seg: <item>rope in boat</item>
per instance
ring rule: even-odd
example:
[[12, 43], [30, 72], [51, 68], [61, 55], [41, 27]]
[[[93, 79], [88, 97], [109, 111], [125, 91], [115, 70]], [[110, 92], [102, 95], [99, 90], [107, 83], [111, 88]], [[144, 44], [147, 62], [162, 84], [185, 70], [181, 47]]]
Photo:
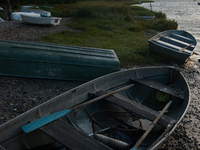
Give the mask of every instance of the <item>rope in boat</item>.
[[[100, 110], [93, 112], [90, 116], [93, 124], [95, 121], [95, 123], [103, 125], [114, 129], [126, 131], [135, 131], [143, 129], [143, 127], [141, 121], [140, 122], [139, 118], [136, 117], [129, 112], [121, 112], [117, 111], [105, 110]], [[138, 128], [134, 127], [131, 126], [121, 120], [118, 121], [120, 121], [124, 124], [129, 127], [132, 127], [132, 129], [127, 128], [129, 129], [121, 128], [110, 125], [107, 124], [102, 122], [95, 119], [94, 115], [98, 113], [102, 113], [102, 112], [120, 114], [125, 114], [131, 116], [132, 118], [136, 118], [134, 119], [139, 122], [139, 126]], [[116, 120], [117, 118], [113, 116]]]

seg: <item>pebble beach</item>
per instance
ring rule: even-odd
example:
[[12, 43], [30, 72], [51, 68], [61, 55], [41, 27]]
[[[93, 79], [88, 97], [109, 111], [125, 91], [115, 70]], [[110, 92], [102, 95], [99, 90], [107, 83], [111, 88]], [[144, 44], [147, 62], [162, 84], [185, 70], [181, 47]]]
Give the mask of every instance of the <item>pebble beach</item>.
[[[0, 125], [7, 121], [32, 108], [62, 93], [83, 83], [84, 82], [67, 81], [55, 80], [37, 79], [14, 77], [0, 76]], [[178, 126], [173, 135], [169, 137], [166, 141], [160, 148], [160, 150], [200, 150], [200, 100], [199, 102], [200, 95], [200, 65], [199, 58], [200, 58], [198, 54], [193, 54], [185, 64], [169, 64], [172, 65], [176, 65], [177, 67], [182, 73], [188, 82], [190, 89], [191, 101], [190, 106], [185, 116], [182, 121]], [[51, 26], [47, 27], [43, 26], [37, 26], [25, 24], [20, 21], [10, 21], [0, 22], [0, 40], [23, 41], [34, 41], [41, 36], [47, 34], [51, 33], [55, 33], [64, 30], [73, 30], [66, 26], [66, 22], [71, 20], [68, 18], [62, 18], [60, 25], [56, 26]], [[157, 64], [160, 65], [170, 65], [168, 64]]]

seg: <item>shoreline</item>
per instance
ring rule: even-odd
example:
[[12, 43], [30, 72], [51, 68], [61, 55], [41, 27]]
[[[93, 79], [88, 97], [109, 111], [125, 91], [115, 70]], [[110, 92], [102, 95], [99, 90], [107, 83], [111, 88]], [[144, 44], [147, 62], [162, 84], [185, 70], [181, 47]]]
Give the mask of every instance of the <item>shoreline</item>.
[[[42, 79], [34, 79], [28, 78], [14, 77], [0, 76], [0, 95], [1, 99], [0, 104], [0, 124], [1, 124], [38, 105], [68, 90], [79, 85], [84, 82], [67, 81]], [[186, 63], [178, 66], [178, 68], [182, 73], [188, 82], [190, 87], [190, 91], [191, 101], [190, 106], [185, 116], [182, 121], [178, 126], [174, 133], [163, 144], [160, 149], [196, 149], [200, 149], [200, 138], [199, 140], [200, 132], [199, 116], [200, 108], [200, 102], [197, 97], [200, 97], [200, 64], [198, 61], [198, 55], [192, 55]], [[43, 26], [36, 26], [22, 23], [21, 21], [6, 21], [0, 23], [0, 40], [23, 41], [35, 41], [39, 37], [43, 35], [51, 33], [55, 33], [64, 30], [72, 30], [65, 25], [67, 21], [70, 21], [70, 18], [62, 18], [60, 25], [56, 26], [47, 27]], [[161, 64], [164, 65], [169, 65], [167, 64]]]

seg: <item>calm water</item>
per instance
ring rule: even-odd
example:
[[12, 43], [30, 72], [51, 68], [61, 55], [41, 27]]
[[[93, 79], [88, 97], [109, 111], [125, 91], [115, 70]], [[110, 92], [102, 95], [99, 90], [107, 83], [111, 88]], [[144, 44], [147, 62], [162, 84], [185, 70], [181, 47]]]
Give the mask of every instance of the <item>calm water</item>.
[[[161, 11], [166, 14], [168, 19], [174, 20], [178, 22], [179, 26], [178, 25], [178, 29], [183, 30], [185, 30], [192, 34], [196, 39], [198, 43], [197, 47], [194, 50], [200, 52], [200, 5], [197, 5], [197, 1], [191, 0], [154, 0], [154, 3], [151, 3], [151, 4], [153, 12], [154, 11]], [[150, 3], [146, 3], [139, 5], [146, 8], [151, 9], [150, 4]]]

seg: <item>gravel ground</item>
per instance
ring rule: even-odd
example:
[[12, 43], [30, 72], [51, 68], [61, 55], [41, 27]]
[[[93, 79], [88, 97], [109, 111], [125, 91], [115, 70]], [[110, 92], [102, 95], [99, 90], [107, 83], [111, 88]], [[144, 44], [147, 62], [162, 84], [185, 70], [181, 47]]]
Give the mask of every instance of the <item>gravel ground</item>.
[[[72, 30], [64, 24], [66, 24], [66, 22], [70, 21], [71, 18], [62, 18], [60, 25], [54, 26], [43, 26], [27, 24], [22, 22], [23, 21], [18, 21], [14, 20], [10, 21], [0, 22], [0, 40], [4, 40], [19, 41], [34, 41], [38, 38], [42, 36], [47, 34], [54, 33], [64, 30]], [[78, 32], [77, 30], [74, 30], [72, 31]]]
[[[32, 108], [72, 88], [82, 84], [82, 82], [65, 81], [57, 80], [34, 79], [26, 78], [12, 77], [0, 76], [0, 124], [1, 124]], [[160, 148], [162, 150], [186, 150], [190, 149], [195, 150], [200, 150], [200, 113], [200, 104], [199, 99], [200, 91], [199, 93], [200, 85], [200, 62], [198, 61], [199, 57], [198, 55], [193, 55], [186, 63], [182, 65], [178, 65], [178, 67], [181, 71], [187, 80], [189, 84], [191, 91], [191, 103], [186, 115], [183, 120], [172, 135], [168, 139]], [[64, 24], [71, 19], [69, 18], [62, 18], [61, 24], [57, 26], [46, 27], [44, 26], [37, 26], [25, 24], [20, 21], [10, 21], [0, 22], [0, 40], [25, 41], [35, 41], [39, 37], [43, 35], [60, 31], [65, 30], [72, 30]]]
[[[68, 90], [81, 84], [83, 82], [67, 81], [55, 80], [39, 79], [35, 79], [15, 77], [0, 76], [0, 124], [1, 124], [32, 108]], [[70, 18], [62, 18], [60, 25], [56, 26], [38, 26], [34, 25], [26, 24], [21, 21], [16, 21], [14, 20], [10, 21], [0, 22], [0, 40], [21, 41], [34, 41], [41, 36], [46, 34], [53, 33], [64, 30], [72, 30], [66, 26], [66, 22], [70, 21]]]

